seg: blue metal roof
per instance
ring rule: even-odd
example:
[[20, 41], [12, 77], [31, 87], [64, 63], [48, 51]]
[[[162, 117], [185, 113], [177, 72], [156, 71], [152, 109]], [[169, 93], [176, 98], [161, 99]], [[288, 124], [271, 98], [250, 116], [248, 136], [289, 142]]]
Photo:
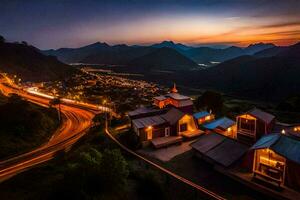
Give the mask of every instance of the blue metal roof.
[[225, 129], [226, 129], [234, 125], [235, 123], [236, 122], [226, 117], [224, 117], [219, 119], [218, 119], [208, 123], [203, 126], [204, 128], [212, 130], [218, 127]]
[[268, 148], [272, 150], [278, 154], [282, 156], [299, 164], [300, 164], [300, 141], [291, 137], [285, 135], [279, 134], [270, 134], [263, 137], [254, 144], [251, 148], [252, 149], [257, 149]]
[[270, 134], [266, 135], [259, 139], [251, 148], [252, 149], [260, 149], [269, 148], [279, 139], [280, 135], [281, 134]]
[[206, 111], [202, 111], [194, 114], [192, 115], [197, 119], [210, 115], [211, 114]]

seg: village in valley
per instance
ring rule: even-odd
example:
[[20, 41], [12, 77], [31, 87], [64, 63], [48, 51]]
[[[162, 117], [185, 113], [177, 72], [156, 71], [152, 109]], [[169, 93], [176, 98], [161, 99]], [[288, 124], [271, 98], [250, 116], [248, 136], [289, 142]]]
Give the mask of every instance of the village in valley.
[[[206, 179], [205, 184], [211, 185], [219, 190], [226, 176], [226, 181], [231, 180], [235, 187], [240, 185], [272, 198], [284, 198], [299, 199], [300, 178], [298, 172], [300, 168], [300, 124], [294, 123], [282, 123], [271, 111], [266, 111], [267, 105], [259, 107], [259, 103], [253, 104], [231, 98], [227, 101], [227, 106], [237, 101], [244, 111], [233, 107], [234, 112], [220, 112], [220, 107], [222, 95], [213, 91], [206, 91], [196, 98], [182, 95], [175, 83], [170, 88], [142, 80], [134, 80], [129, 77], [95, 71], [82, 68], [81, 73], [64, 82], [24, 83], [18, 85], [33, 91], [50, 96], [60, 96], [64, 101], [68, 99], [76, 103], [84, 102], [97, 106], [101, 105], [110, 109], [104, 111], [106, 128], [118, 141], [144, 158], [152, 161], [159, 166], [165, 166], [173, 172], [180, 174], [184, 178], [203, 184], [203, 180], [198, 177], [213, 177], [211, 181]], [[234, 186], [229, 185], [221, 189], [226, 194], [232, 192], [229, 188]], [[11, 76], [12, 82], [18, 83], [18, 76]], [[198, 163], [206, 167], [198, 169]], [[212, 103], [209, 101], [217, 101], [217, 104]], [[103, 113], [99, 115], [103, 117]]]
[[300, 0], [151, 0], [67, 0], [42, 0], [1, 0], [0, 8], [0, 200], [159, 200], [300, 200]]
[[[214, 170], [243, 184], [262, 193], [268, 194], [275, 198], [300, 198], [298, 191], [300, 187], [299, 176], [298, 172], [300, 165], [299, 155], [300, 151], [300, 125], [280, 123], [273, 114], [267, 112], [261, 109], [254, 107], [247, 111], [230, 118], [226, 116], [218, 116], [211, 110], [202, 110], [195, 111], [194, 103], [190, 97], [181, 95], [175, 84], [166, 94], [154, 97], [151, 104], [141, 106], [127, 113], [130, 120], [130, 128], [129, 132], [137, 137], [140, 145], [137, 149], [137, 152], [149, 158], [159, 160], [159, 162], [166, 162], [187, 152], [192, 152], [193, 156], [199, 161], [209, 163]], [[116, 135], [121, 135], [122, 131], [118, 130]]]

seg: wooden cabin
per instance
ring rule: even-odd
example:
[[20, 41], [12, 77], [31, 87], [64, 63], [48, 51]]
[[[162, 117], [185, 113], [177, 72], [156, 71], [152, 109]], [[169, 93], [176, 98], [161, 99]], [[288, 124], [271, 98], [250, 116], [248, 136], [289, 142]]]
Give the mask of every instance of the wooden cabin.
[[275, 123], [275, 116], [272, 115], [256, 108], [247, 112], [236, 117], [237, 129], [237, 139], [242, 142], [248, 144], [253, 144], [260, 138], [264, 135], [270, 133], [272, 130]]
[[145, 117], [141, 118], [132, 120], [132, 127], [134, 131], [139, 137], [141, 141], [146, 141], [151, 140], [154, 138], [161, 137], [170, 136], [170, 124], [163, 118], [159, 115], [155, 116]]
[[231, 138], [236, 139], [237, 128], [236, 123], [236, 122], [226, 117], [222, 117], [222, 118], [212, 121], [203, 125], [203, 128], [207, 130], [204, 131], [207, 133], [215, 132]]
[[214, 120], [215, 119], [215, 115], [209, 112], [205, 111], [203, 111], [193, 114], [194, 117], [197, 121], [198, 125], [201, 125]]
[[284, 185], [285, 186], [292, 188], [296, 190], [300, 190], [300, 174], [298, 173], [300, 170], [300, 141], [288, 136], [281, 134], [270, 134], [263, 137], [259, 140], [251, 147], [251, 151], [254, 151], [253, 164], [252, 172], [254, 177], [263, 181], [280, 186]]
[[[150, 141], [155, 143], [155, 139], [158, 138], [168, 137], [173, 136], [188, 137], [188, 138], [197, 136], [203, 133], [203, 131], [199, 130], [197, 124], [192, 115], [186, 114], [175, 108], [171, 108], [170, 110], [163, 114], [147, 117], [140, 118], [132, 120], [132, 127], [134, 131], [139, 137], [142, 142]], [[179, 139], [174, 137], [176, 141]], [[167, 138], [168, 143], [171, 142]], [[160, 145], [162, 143], [160, 138]]]

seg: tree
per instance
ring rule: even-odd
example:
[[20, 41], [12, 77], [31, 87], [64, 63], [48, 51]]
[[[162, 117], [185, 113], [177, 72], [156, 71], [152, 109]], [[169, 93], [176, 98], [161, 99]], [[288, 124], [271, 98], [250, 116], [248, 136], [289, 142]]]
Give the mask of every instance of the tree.
[[101, 178], [104, 182], [107, 189], [112, 189], [116, 188], [117, 189], [121, 187], [125, 184], [126, 184], [126, 180], [129, 174], [128, 165], [126, 161], [122, 155], [119, 149], [110, 150], [106, 149], [105, 148], [103, 155], [100, 169], [101, 169]]
[[106, 148], [104, 152], [100, 152], [94, 148], [89, 148], [79, 154], [76, 162], [68, 164], [68, 168], [65, 174], [65, 182], [68, 186], [68, 190], [72, 193], [77, 193], [79, 196], [82, 192], [90, 196], [113, 191], [117, 191], [123, 188], [129, 173], [128, 166], [126, 161], [119, 150], [110, 150]]
[[61, 102], [61, 98], [59, 97], [57, 97], [49, 101], [49, 106], [52, 107], [50, 106], [54, 106], [58, 105], [58, 118], [60, 122], [61, 120], [61, 105], [60, 107]]
[[5, 43], [5, 38], [4, 37], [0, 35], [0, 43]]
[[209, 110], [210, 110], [214, 113], [220, 114], [222, 112], [223, 106], [223, 99], [221, 94], [213, 91], [205, 91], [203, 94], [196, 99], [196, 103], [195, 105], [198, 110], [204, 109]]
[[135, 150], [141, 148], [142, 145], [140, 140], [136, 133], [131, 129], [121, 134], [119, 134], [119, 139], [122, 143], [123, 144], [131, 149]]

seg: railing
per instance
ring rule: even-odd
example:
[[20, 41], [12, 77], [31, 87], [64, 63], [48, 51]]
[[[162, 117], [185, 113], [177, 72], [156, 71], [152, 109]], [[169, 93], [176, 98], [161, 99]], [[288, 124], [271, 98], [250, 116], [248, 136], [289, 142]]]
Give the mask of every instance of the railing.
[[245, 129], [238, 128], [237, 133], [240, 134], [245, 135], [249, 137], [255, 137], [255, 131], [253, 131]]

